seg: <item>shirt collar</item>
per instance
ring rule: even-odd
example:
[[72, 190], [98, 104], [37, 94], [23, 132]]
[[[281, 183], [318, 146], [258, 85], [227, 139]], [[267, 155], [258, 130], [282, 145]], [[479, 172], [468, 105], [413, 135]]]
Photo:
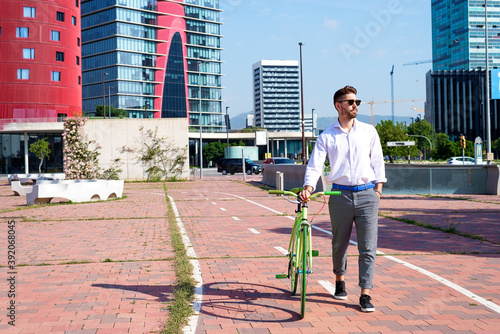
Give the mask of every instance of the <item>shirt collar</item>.
[[[342, 131], [345, 132], [345, 131], [341, 126], [340, 121], [339, 123], [339, 118], [337, 117], [334, 124], [332, 125], [336, 128], [338, 128]], [[357, 119], [354, 119], [353, 126], [351, 130], [352, 131], [350, 132], [355, 131], [357, 123]]]

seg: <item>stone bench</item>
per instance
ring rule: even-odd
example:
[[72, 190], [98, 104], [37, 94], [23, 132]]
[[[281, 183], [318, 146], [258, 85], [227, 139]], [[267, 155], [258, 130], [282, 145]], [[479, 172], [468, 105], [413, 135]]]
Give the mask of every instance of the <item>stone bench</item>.
[[64, 198], [76, 203], [79, 202], [85, 202], [103, 200], [122, 197], [124, 184], [124, 180], [38, 180], [31, 192], [26, 194], [27, 205], [38, 204], [44, 204], [48, 203], [54, 198]]
[[65, 174], [63, 173], [45, 173], [41, 174], [9, 174], [8, 176], [8, 180], [11, 184], [12, 181], [19, 181], [22, 183], [26, 183], [30, 181], [34, 183], [38, 180], [61, 180], [65, 179]]
[[15, 180], [11, 181], [11, 188], [14, 193], [15, 196], [26, 196], [26, 194], [31, 192], [33, 188], [33, 186], [23, 186], [19, 180]]

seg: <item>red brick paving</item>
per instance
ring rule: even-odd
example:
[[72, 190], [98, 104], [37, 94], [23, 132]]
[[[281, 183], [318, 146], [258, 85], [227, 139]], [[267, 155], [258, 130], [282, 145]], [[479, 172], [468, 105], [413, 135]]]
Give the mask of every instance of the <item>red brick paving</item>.
[[[320, 250], [320, 257], [315, 258], [313, 274], [309, 276], [306, 319], [300, 319], [299, 312], [300, 297], [290, 295], [288, 280], [276, 280], [274, 275], [286, 272], [286, 259], [273, 247], [278, 246], [286, 249], [292, 220], [234, 196], [237, 195], [291, 216], [295, 207], [281, 198], [267, 195], [264, 190], [249, 187], [237, 179], [207, 177], [202, 181], [177, 184], [175, 189], [169, 187], [168, 192], [174, 199], [199, 260], [204, 282], [204, 297], [196, 333], [408, 333], [412, 332], [433, 333], [490, 333], [500, 332], [491, 322], [500, 320], [499, 314], [433, 279], [382, 256], [378, 257], [373, 296], [377, 311], [369, 314], [360, 313], [358, 304], [357, 267], [357, 251], [354, 246], [349, 248], [348, 299], [344, 301], [335, 301], [317, 281], [324, 280], [334, 281], [329, 254], [331, 250], [329, 234], [313, 230], [314, 248]], [[381, 251], [430, 271], [496, 304], [500, 304], [500, 244], [496, 242], [480, 241], [387, 218], [379, 217], [379, 247]], [[413, 196], [389, 196], [381, 201], [381, 212], [388, 216], [415, 220], [422, 223], [446, 228], [448, 222], [456, 222], [460, 218], [467, 221], [468, 229], [464, 228], [465, 224], [456, 224], [458, 230], [463, 233], [486, 231], [489, 240], [495, 241], [500, 233], [496, 227], [500, 220], [500, 203], [496, 196], [461, 196], [457, 198]], [[326, 208], [315, 220], [315, 225], [325, 230], [330, 230]], [[309, 212], [317, 212], [322, 204], [313, 202]], [[253, 234], [248, 228], [256, 229], [260, 234]], [[353, 232], [352, 239], [357, 240]]]
[[[167, 192], [174, 200], [200, 263], [203, 280], [203, 302], [196, 333], [499, 333], [500, 315], [449, 287], [383, 256], [377, 257], [375, 287], [372, 293], [377, 312], [366, 314], [359, 312], [357, 278], [357, 249], [353, 246], [349, 247], [348, 300], [335, 301], [318, 281], [325, 280], [332, 282], [330, 235], [314, 229], [313, 236], [314, 248], [320, 250], [320, 256], [314, 259], [314, 273], [309, 276], [306, 319], [299, 317], [300, 296], [290, 296], [288, 280], [276, 280], [274, 275], [286, 272], [286, 259], [275, 247], [287, 247], [292, 220], [255, 204], [259, 204], [291, 216], [295, 207], [281, 198], [268, 195], [264, 190], [251, 186], [259, 184], [260, 176], [249, 176], [244, 184], [241, 176], [207, 176], [202, 180], [167, 184]], [[126, 183], [125, 199], [105, 202], [26, 208], [24, 198], [12, 196], [9, 186], [0, 185], [0, 232], [6, 236], [6, 220], [13, 219], [17, 221], [18, 262], [27, 266], [18, 267], [19, 291], [16, 328], [7, 327], [5, 317], [0, 318], [0, 329], [15, 333], [145, 333], [158, 330], [168, 318], [166, 307], [175, 279], [170, 259], [172, 255], [166, 222], [167, 209], [162, 183]], [[381, 202], [381, 211], [385, 216], [408, 219], [443, 228], [454, 226], [458, 231], [485, 237], [486, 242], [413, 225], [385, 217], [379, 219], [379, 250], [432, 272], [500, 306], [500, 201], [498, 196], [385, 196]], [[328, 211], [327, 206], [314, 220], [315, 225], [329, 232]], [[321, 207], [322, 203], [312, 202], [309, 213], [316, 213]], [[7, 305], [8, 297], [1, 293], [0, 304]], [[0, 238], [0, 246], [6, 249], [6, 238]], [[6, 256], [0, 258], [0, 264], [6, 265]], [[6, 266], [0, 272], [6, 277]]]

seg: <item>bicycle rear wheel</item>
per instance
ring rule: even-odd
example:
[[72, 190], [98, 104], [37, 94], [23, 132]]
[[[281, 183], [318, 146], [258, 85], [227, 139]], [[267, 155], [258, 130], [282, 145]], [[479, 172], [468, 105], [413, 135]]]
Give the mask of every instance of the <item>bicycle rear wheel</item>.
[[308, 235], [309, 231], [307, 227], [303, 226], [301, 229], [301, 239], [300, 241], [302, 245], [301, 254], [300, 272], [301, 290], [301, 318], [304, 318], [305, 314], [306, 290], [307, 284], [308, 264], [309, 260], [308, 253]]

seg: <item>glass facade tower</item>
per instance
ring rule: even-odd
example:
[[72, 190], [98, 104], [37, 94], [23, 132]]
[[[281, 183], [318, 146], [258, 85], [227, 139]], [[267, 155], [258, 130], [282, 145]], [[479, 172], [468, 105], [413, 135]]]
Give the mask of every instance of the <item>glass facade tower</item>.
[[[484, 0], [432, 0], [432, 34], [433, 70], [469, 70], [485, 68], [485, 15]], [[500, 66], [500, 0], [488, 0], [488, 50], [489, 66], [493, 68]]]
[[194, 128], [199, 127], [201, 110], [204, 131], [214, 132], [223, 131], [221, 100], [220, 13], [219, 0], [94, 0], [82, 2], [82, 62], [83, 110], [87, 113], [96, 111], [96, 105], [102, 105], [105, 99], [107, 105], [126, 110], [130, 118], [155, 118], [186, 117]]
[[254, 97], [254, 114], [255, 126], [265, 128], [269, 131], [301, 131], [300, 93], [299, 78], [299, 70], [298, 61], [292, 60], [263, 60], [253, 65]]

